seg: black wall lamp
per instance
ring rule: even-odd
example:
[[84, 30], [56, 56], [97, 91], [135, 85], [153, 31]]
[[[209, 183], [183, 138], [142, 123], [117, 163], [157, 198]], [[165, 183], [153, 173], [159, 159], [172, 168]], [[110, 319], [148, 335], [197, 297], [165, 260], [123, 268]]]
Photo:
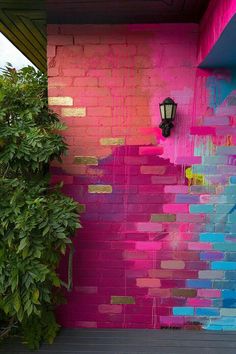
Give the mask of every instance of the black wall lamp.
[[174, 126], [173, 122], [175, 118], [177, 108], [177, 104], [174, 101], [174, 100], [169, 97], [159, 104], [161, 117], [162, 121], [160, 125], [159, 126], [162, 130], [162, 135], [165, 137], [169, 137], [170, 135], [171, 130]]

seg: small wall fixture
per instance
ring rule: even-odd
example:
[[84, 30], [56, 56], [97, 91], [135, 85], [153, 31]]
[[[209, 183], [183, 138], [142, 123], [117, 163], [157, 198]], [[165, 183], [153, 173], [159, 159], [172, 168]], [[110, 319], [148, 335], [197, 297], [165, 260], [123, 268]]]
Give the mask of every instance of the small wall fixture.
[[169, 97], [159, 104], [161, 117], [162, 121], [160, 125], [159, 126], [162, 130], [162, 134], [164, 137], [168, 137], [170, 136], [171, 128], [173, 128], [174, 127], [173, 122], [174, 121], [177, 107], [177, 105], [174, 101], [174, 100]]

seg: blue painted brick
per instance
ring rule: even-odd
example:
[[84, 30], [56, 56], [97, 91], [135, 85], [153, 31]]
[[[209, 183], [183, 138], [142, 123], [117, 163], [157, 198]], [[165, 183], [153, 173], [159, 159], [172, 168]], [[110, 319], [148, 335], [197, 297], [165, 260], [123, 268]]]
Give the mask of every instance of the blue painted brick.
[[173, 307], [173, 315], [180, 316], [193, 316], [194, 314], [194, 308], [192, 307]]
[[236, 262], [232, 262], [218, 261], [214, 261], [216, 262], [212, 262], [211, 265], [210, 264], [212, 270], [236, 270]]
[[230, 183], [232, 184], [236, 184], [236, 176], [231, 176], [230, 179]]
[[230, 253], [225, 253], [225, 255], [224, 259], [227, 261], [232, 262], [236, 262], [236, 252], [228, 252]]
[[211, 308], [196, 308], [196, 315], [199, 316], [219, 316], [220, 314], [220, 313], [219, 309]]
[[208, 204], [200, 204], [194, 205], [196, 204], [192, 204], [189, 206], [190, 212], [191, 213], [213, 213], [214, 211], [214, 205]]
[[216, 155], [232, 155], [230, 154], [236, 155], [236, 146], [218, 146], [216, 151]]
[[216, 289], [230, 289], [234, 290], [235, 288], [235, 281], [229, 280], [214, 280], [213, 283], [213, 288]]
[[224, 276], [225, 280], [236, 280], [236, 271], [225, 271], [225, 278]]
[[200, 255], [200, 260], [206, 261], [207, 260], [220, 260], [224, 259], [224, 253], [220, 252], [201, 252]]
[[219, 307], [230, 308], [236, 308], [236, 299], [225, 299], [224, 301], [223, 299], [223, 303], [221, 307], [220, 305]]
[[202, 164], [205, 165], [205, 164], [208, 165], [220, 165], [224, 164], [223, 165], [228, 163], [228, 157], [226, 156], [203, 156], [202, 159]]
[[236, 301], [236, 291], [234, 290], [229, 290], [225, 289], [227, 290], [222, 290], [222, 298], [225, 299], [235, 299]]
[[221, 233], [201, 233], [199, 239], [202, 242], [224, 242], [225, 240], [225, 235]]
[[197, 279], [195, 280], [187, 280], [186, 283], [187, 287], [192, 288], [212, 288], [212, 281], [208, 280], [203, 280]]

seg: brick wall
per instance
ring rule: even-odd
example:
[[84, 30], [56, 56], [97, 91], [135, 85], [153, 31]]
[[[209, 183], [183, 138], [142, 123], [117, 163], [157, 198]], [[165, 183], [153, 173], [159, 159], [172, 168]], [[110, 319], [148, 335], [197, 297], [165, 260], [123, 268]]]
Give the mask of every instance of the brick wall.
[[[198, 29], [197, 25], [134, 25], [130, 26], [50, 25], [48, 29], [48, 52], [49, 104], [61, 117], [68, 127], [63, 134], [69, 146], [69, 153], [63, 160], [63, 165], [52, 164], [53, 181], [64, 180], [64, 191], [80, 202], [82, 229], [75, 238], [76, 252], [74, 262], [74, 290], [67, 296], [68, 304], [61, 307], [58, 316], [63, 325], [73, 327], [119, 327], [128, 328], [196, 327], [196, 323], [205, 328], [216, 329], [232, 329], [235, 325], [234, 317], [236, 260], [235, 253], [235, 156], [235, 98], [229, 73], [224, 71], [216, 73], [201, 71], [196, 68]], [[159, 128], [159, 103], [169, 95], [179, 104], [175, 127], [170, 138], [164, 139]]]

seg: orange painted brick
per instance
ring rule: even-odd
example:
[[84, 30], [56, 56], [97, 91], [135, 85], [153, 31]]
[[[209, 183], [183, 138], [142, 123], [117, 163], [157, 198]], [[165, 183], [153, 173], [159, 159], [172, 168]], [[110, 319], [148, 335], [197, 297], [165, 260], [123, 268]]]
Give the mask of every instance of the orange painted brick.
[[166, 269], [184, 269], [185, 267], [185, 262], [176, 260], [168, 260], [164, 261], [161, 261], [161, 268]]
[[99, 36], [95, 34], [84, 34], [80, 33], [82, 34], [76, 35], [75, 34], [74, 39], [75, 45], [80, 44], [86, 44], [84, 45], [93, 44], [99, 44], [101, 41]]
[[141, 166], [140, 169], [141, 173], [144, 174], [154, 174], [163, 175], [165, 172], [166, 171], [166, 167], [164, 166], [150, 166], [146, 165], [148, 166]]
[[136, 281], [137, 286], [139, 287], [156, 288], [160, 287], [161, 285], [160, 281], [159, 279], [145, 278], [137, 278]]
[[97, 87], [98, 85], [98, 79], [94, 77], [82, 77], [80, 78], [76, 78], [74, 81], [74, 86], [89, 87]]
[[132, 56], [136, 54], [137, 50], [135, 45], [129, 45], [123, 44], [125, 45], [111, 45], [112, 51], [114, 55], [120, 57]]
[[92, 45], [88, 44], [90, 45], [85, 45], [84, 50], [84, 54], [86, 57], [90, 57], [103, 56], [101, 57], [108, 55], [110, 52], [110, 46], [108, 45]]
[[62, 72], [64, 76], [70, 76], [81, 77], [85, 76], [86, 71], [84, 69], [76, 68], [64, 68], [66, 69], [62, 69]]
[[95, 108], [91, 107], [92, 108], [88, 108], [88, 116], [103, 117], [110, 117], [112, 112], [111, 109], [111, 107], [99, 107]]
[[48, 85], [49, 87], [53, 87], [70, 86], [72, 83], [72, 78], [68, 77], [49, 77], [48, 81]]
[[48, 45], [47, 48], [47, 56], [50, 57], [54, 57], [56, 54], [56, 46], [54, 45]]
[[111, 77], [113, 78], [106, 77], [103, 77], [99, 78], [99, 85], [100, 87], [104, 87], [108, 86], [109, 87], [123, 87], [124, 85], [124, 78], [122, 77]]
[[49, 45], [60, 45], [62, 46], [73, 45], [73, 36], [71, 35], [60, 35], [56, 34], [58, 35], [48, 35], [47, 38]]

